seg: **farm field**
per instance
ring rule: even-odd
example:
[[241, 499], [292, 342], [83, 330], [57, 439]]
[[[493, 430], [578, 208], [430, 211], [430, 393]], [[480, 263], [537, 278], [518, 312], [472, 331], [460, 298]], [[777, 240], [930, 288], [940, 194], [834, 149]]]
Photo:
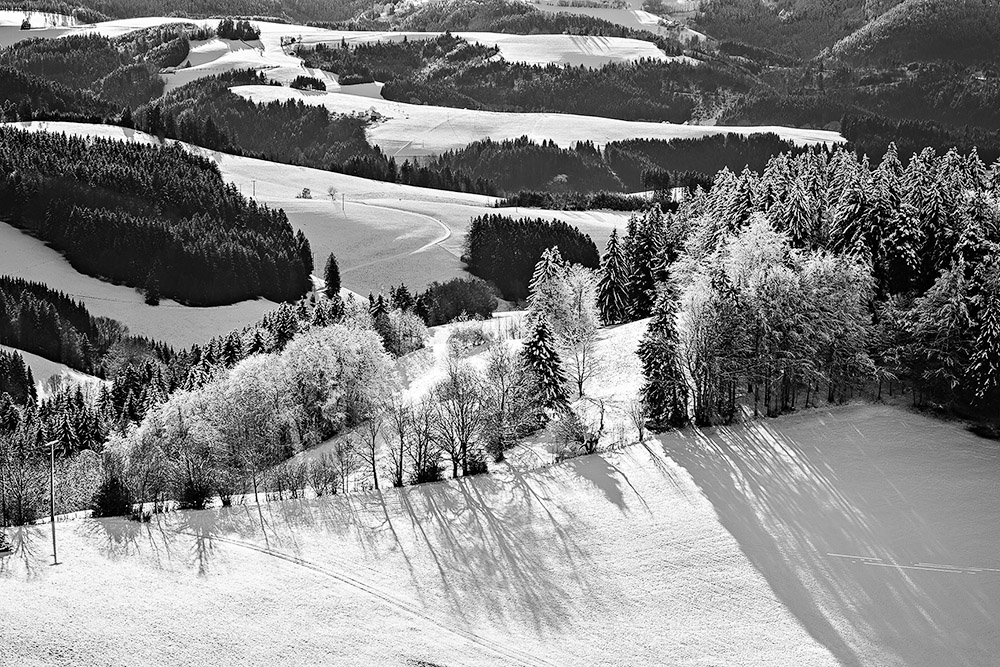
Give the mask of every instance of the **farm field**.
[[274, 86], [236, 86], [233, 92], [259, 103], [292, 100], [325, 107], [333, 112], [344, 114], [374, 112], [379, 118], [368, 130], [369, 140], [397, 159], [438, 154], [464, 147], [475, 141], [491, 138], [497, 141], [525, 136], [537, 142], [551, 140], [565, 148], [578, 141], [591, 140], [600, 147], [611, 141], [635, 138], [671, 139], [676, 138], [695, 138], [724, 133], [746, 135], [768, 131], [801, 145], [815, 143], [832, 144], [844, 142], [839, 132], [772, 126], [746, 126], [738, 127], [683, 125], [664, 123], [628, 121], [590, 116], [549, 113], [507, 113], [403, 103], [333, 92], [306, 91]]

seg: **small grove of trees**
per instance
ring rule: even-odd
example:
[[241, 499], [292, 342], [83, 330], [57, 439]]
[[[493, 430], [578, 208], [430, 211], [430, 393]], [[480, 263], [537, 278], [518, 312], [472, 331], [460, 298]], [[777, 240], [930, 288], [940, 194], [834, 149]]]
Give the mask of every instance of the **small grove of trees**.
[[259, 39], [260, 35], [260, 29], [247, 20], [235, 20], [231, 18], [225, 18], [220, 21], [216, 30], [217, 35], [221, 38], [231, 40], [253, 41]]
[[500, 215], [487, 215], [474, 218], [466, 237], [464, 259], [470, 272], [496, 285], [506, 300], [522, 300], [528, 296], [530, 282], [535, 266], [544, 250], [556, 246], [560, 247], [561, 255], [568, 262], [596, 269], [599, 263], [599, 254], [591, 238], [563, 221], [537, 219], [517, 219]]
[[325, 82], [317, 78], [303, 75], [299, 75], [289, 84], [291, 88], [303, 90], [307, 90], [326, 91], [327, 88]]

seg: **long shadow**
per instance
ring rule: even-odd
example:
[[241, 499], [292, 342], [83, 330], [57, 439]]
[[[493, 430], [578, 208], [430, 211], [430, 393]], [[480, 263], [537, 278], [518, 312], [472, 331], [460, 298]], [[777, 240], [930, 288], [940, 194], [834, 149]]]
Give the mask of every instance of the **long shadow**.
[[[688, 471], [715, 508], [722, 523], [781, 600], [799, 618], [806, 630], [844, 665], [859, 666], [885, 660], [910, 665], [992, 665], [999, 647], [995, 631], [1000, 615], [998, 602], [985, 600], [980, 585], [997, 592], [1000, 572], [958, 567], [963, 556], [954, 539], [940, 539], [948, 530], [925, 516], [950, 493], [924, 494], [922, 480], [934, 481], [936, 470], [923, 470], [918, 462], [895, 463], [896, 443], [903, 442], [898, 455], [918, 457], [924, 444], [920, 424], [903, 432], [897, 425], [899, 414], [850, 410], [728, 428], [711, 429], [662, 438], [663, 450]], [[1000, 472], [1000, 457], [990, 460], [994, 472]], [[970, 453], [956, 445], [955, 457]], [[930, 567], [928, 563], [954, 564]]]

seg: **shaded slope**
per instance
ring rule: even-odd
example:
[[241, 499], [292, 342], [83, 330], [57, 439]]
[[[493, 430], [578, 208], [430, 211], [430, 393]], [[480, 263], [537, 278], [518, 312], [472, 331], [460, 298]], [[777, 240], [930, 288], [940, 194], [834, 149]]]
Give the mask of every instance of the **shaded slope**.
[[832, 51], [835, 56], [856, 64], [882, 64], [896, 62], [948, 60], [971, 63], [995, 60], [1000, 54], [1000, 5], [994, 0], [906, 0], [875, 20], [837, 43]]

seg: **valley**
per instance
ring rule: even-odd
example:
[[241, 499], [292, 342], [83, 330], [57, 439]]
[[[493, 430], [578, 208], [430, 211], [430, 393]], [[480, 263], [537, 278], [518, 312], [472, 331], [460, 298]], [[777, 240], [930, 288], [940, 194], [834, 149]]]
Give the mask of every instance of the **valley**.
[[317, 0], [11, 0], [0, 11], [0, 665], [400, 665], [697, 665], [838, 667], [987, 667], [1000, 651], [1000, 499], [1000, 130], [995, 117], [1000, 13], [983, 0], [699, 0], [540, 0], [407, 0], [378, 5]]

